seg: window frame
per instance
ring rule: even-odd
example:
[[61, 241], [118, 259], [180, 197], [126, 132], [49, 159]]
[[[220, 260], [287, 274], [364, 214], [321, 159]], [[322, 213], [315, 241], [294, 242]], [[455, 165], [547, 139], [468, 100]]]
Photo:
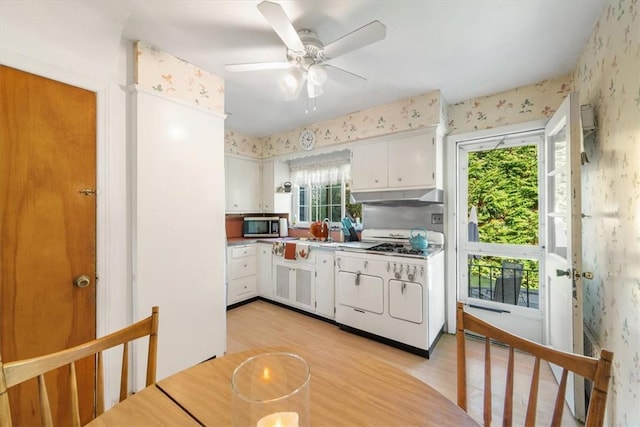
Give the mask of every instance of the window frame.
[[[309, 203], [306, 209], [306, 217], [311, 219], [313, 206], [312, 201], [312, 194], [314, 190], [314, 187], [325, 187], [340, 186], [340, 218], [336, 221], [331, 221], [331, 227], [341, 227], [341, 219], [345, 217], [346, 213], [346, 205], [345, 201], [346, 191], [346, 183], [343, 178], [340, 183], [332, 184], [303, 185], [305, 186], [294, 185], [292, 189], [293, 194], [292, 215], [296, 220], [295, 224], [291, 225], [301, 228], [308, 228], [313, 221], [302, 221], [298, 218], [300, 210], [300, 191], [303, 187], [307, 189], [309, 196]], [[334, 206], [336, 205], [329, 204], [326, 206]], [[323, 219], [317, 219], [321, 221]]]

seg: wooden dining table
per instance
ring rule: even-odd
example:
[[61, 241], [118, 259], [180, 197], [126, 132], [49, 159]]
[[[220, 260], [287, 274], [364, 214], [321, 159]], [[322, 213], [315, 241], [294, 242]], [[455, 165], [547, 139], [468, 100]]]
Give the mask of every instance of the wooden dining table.
[[[232, 425], [231, 396], [231, 377], [235, 368], [246, 359], [256, 354], [270, 352], [287, 352], [297, 354], [307, 361], [311, 371], [310, 394], [310, 417], [312, 426], [479, 426], [476, 422], [453, 402], [425, 383], [399, 368], [393, 366], [369, 354], [357, 350], [310, 346], [279, 346], [251, 350], [230, 354], [204, 362], [173, 375], [140, 392], [146, 399], [142, 401], [152, 413], [131, 414], [131, 406], [135, 403], [130, 398], [115, 406], [92, 422], [90, 426], [107, 425], [123, 425], [129, 416], [127, 425], [183, 425], [228, 426]], [[166, 410], [167, 414], [166, 422], [158, 421]], [[176, 411], [183, 411], [184, 418], [176, 418]], [[148, 399], [156, 399], [155, 408]]]

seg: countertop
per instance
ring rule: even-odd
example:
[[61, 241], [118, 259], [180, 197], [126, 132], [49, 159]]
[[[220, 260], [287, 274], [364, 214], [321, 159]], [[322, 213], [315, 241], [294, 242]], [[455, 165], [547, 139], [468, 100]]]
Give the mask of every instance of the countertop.
[[313, 240], [308, 240], [297, 237], [285, 237], [269, 238], [257, 237], [251, 238], [239, 237], [227, 238], [227, 246], [235, 246], [259, 243], [268, 243], [294, 241], [297, 243], [302, 243], [310, 245], [320, 249], [334, 250], [338, 247], [362, 247], [362, 245], [369, 247], [374, 244], [370, 243], [358, 242], [324, 242]]

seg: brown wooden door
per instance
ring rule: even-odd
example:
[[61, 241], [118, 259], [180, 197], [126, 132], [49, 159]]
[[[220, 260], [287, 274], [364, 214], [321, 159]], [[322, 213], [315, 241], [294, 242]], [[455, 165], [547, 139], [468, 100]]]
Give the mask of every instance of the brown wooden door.
[[[53, 352], [95, 338], [96, 330], [95, 244], [96, 226], [96, 195], [84, 195], [80, 190], [96, 188], [96, 94], [92, 92], [0, 65], [0, 349], [3, 361], [11, 361]], [[9, 390], [14, 425], [41, 425], [35, 380]], [[46, 376], [55, 425], [71, 425], [67, 369], [61, 369]], [[85, 423], [92, 418], [95, 383], [94, 360], [86, 360], [77, 367], [80, 384], [81, 418]], [[82, 288], [73, 285], [74, 278], [83, 274], [89, 275], [91, 281], [89, 286]]]

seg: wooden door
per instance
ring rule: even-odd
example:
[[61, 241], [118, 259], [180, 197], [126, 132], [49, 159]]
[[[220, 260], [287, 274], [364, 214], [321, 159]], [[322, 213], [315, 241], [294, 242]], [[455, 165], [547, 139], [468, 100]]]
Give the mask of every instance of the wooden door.
[[[96, 97], [95, 93], [0, 65], [0, 347], [3, 361], [12, 361], [56, 351], [95, 338], [96, 330], [95, 243], [96, 227], [96, 196], [89, 192], [85, 194], [80, 190], [96, 188]], [[39, 408], [37, 401], [36, 382], [32, 381], [9, 390], [14, 425], [40, 425]], [[67, 370], [52, 371], [46, 378], [55, 425], [71, 425]], [[95, 369], [93, 360], [85, 360], [77, 366], [80, 384], [81, 418], [84, 424], [92, 418]], [[74, 278], [88, 274], [91, 283], [83, 288], [74, 285]]]

